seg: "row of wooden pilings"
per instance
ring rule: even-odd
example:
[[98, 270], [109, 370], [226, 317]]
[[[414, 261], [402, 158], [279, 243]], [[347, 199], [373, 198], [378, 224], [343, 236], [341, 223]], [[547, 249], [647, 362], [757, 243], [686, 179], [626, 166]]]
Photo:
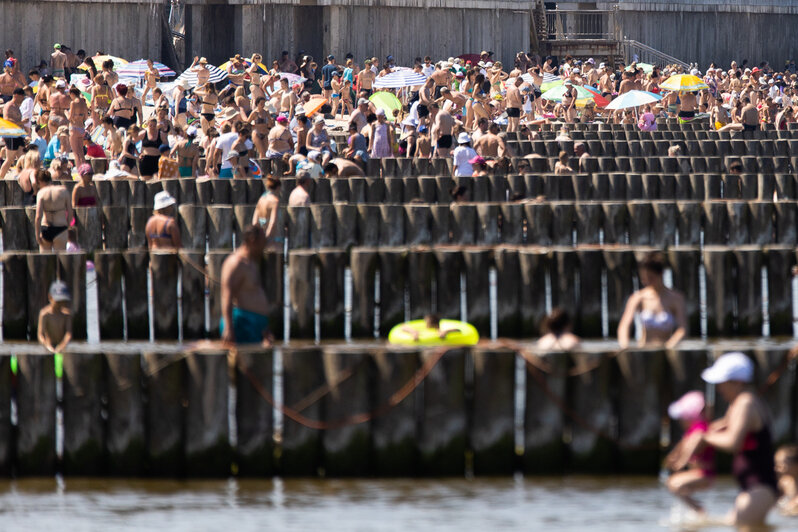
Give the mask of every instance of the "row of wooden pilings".
[[[262, 281], [269, 301], [271, 330], [282, 339], [286, 315], [290, 321], [290, 338], [316, 338], [333, 339], [384, 336], [397, 324], [435, 311], [443, 317], [467, 319], [484, 335], [521, 338], [535, 336], [550, 306], [560, 306], [572, 314], [576, 333], [591, 338], [614, 335], [626, 301], [637, 285], [637, 263], [655, 248], [620, 246], [539, 247], [535, 246], [441, 246], [437, 247], [328, 248], [290, 251], [285, 259], [282, 252], [266, 251], [261, 262]], [[218, 335], [221, 264], [230, 251], [197, 252], [97, 251], [94, 256], [100, 337], [104, 340], [155, 338], [159, 340], [198, 339]], [[761, 336], [765, 322], [772, 336], [793, 335], [792, 268], [796, 263], [795, 246], [704, 246], [673, 246], [666, 251], [674, 287], [685, 293], [690, 336]], [[38, 312], [46, 303], [48, 285], [57, 278], [65, 280], [72, 290], [76, 338], [86, 338], [86, 255], [82, 253], [7, 253], [3, 255], [2, 333], [5, 339], [35, 339]], [[705, 306], [705, 331], [702, 331], [702, 301]], [[210, 320], [206, 325], [206, 289]], [[149, 304], [148, 285], [155, 296]], [[148, 330], [151, 316], [155, 330]]]
[[[536, 353], [527, 346], [490, 345], [446, 350], [347, 345], [284, 347], [274, 351], [240, 351], [234, 360], [223, 350], [188, 354], [178, 345], [75, 345], [64, 355], [63, 398], [57, 405], [53, 358], [26, 344], [6, 344], [0, 357], [0, 471], [8, 475], [47, 475], [59, 470], [68, 475], [182, 476], [272, 476], [395, 476], [480, 474], [591, 472], [657, 473], [667, 445], [681, 435], [676, 423], [668, 425], [666, 411], [669, 401], [692, 389], [705, 390], [698, 373], [718, 354], [732, 349], [745, 351], [757, 361], [758, 384], [773, 376], [776, 382], [760, 388], [773, 413], [774, 436], [778, 442], [796, 438], [796, 390], [793, 370], [779, 370], [789, 346], [763, 343], [708, 345], [698, 343], [671, 351], [647, 350], [608, 352], [600, 347], [577, 353]], [[63, 457], [56, 454], [56, 408], [63, 411]], [[713, 414], [720, 415], [726, 407], [716, 396]], [[16, 357], [16, 374], [11, 372], [11, 354]]]

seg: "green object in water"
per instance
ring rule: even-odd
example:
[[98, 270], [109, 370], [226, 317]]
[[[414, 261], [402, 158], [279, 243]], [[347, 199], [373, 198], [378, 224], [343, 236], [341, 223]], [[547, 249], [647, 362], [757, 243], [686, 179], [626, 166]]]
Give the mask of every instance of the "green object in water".
[[13, 375], [17, 375], [18, 369], [18, 361], [16, 355], [12, 355], [10, 360], [10, 364], [11, 370]]
[[63, 376], [63, 355], [59, 353], [54, 353], [54, 365], [56, 378], [61, 379]]

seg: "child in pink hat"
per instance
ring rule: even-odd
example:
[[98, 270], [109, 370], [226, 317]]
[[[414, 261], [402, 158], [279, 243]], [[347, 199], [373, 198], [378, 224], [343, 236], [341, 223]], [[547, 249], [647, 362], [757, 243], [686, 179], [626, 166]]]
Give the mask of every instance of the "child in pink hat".
[[[691, 456], [685, 469], [672, 472], [666, 484], [670, 492], [685, 502], [690, 508], [699, 513], [703, 514], [704, 510], [700, 503], [694, 498], [694, 492], [711, 487], [715, 475], [714, 456], [714, 448], [707, 446]], [[665, 464], [668, 469], [673, 470], [675, 464], [684, 461], [682, 454], [685, 452], [684, 443], [690, 435], [696, 432], [705, 432], [709, 429], [705, 413], [705, 402], [703, 393], [698, 391], [690, 391], [669, 406], [668, 413], [671, 418], [679, 421], [684, 431], [684, 435], [682, 439], [665, 459]]]

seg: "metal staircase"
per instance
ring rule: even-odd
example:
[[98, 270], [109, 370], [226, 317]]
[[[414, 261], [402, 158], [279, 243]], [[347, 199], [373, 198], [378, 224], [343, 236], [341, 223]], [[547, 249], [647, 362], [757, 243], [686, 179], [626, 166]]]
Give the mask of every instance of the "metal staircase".
[[630, 63], [636, 59], [640, 62], [663, 66], [675, 64], [681, 66], [684, 70], [689, 70], [690, 65], [676, 58], [637, 41], [624, 38], [622, 44], [625, 62]]

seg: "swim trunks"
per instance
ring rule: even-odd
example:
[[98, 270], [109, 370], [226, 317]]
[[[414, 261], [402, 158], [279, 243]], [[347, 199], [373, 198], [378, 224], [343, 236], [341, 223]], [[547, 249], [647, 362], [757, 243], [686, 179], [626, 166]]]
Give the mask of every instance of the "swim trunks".
[[[233, 329], [235, 336], [236, 344], [244, 344], [261, 343], [263, 340], [263, 333], [268, 327], [268, 317], [257, 313], [241, 309], [237, 307], [233, 307], [232, 314]], [[225, 325], [224, 318], [220, 322], [220, 332], [224, 335]]]

